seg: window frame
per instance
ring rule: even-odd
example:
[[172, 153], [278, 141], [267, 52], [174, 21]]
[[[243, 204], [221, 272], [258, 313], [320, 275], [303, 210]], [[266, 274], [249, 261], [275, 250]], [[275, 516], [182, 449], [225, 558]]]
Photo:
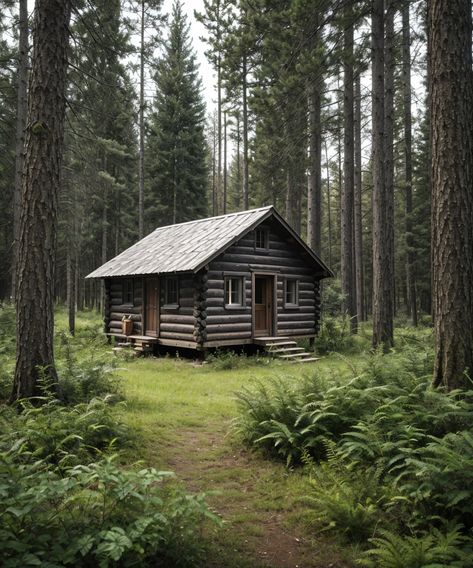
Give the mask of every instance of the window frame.
[[[127, 306], [134, 307], [134, 278], [126, 278], [122, 280], [122, 305]], [[128, 297], [131, 293], [131, 301], [128, 300]]]
[[[269, 231], [267, 228], [261, 227], [257, 227], [254, 231], [254, 247], [255, 251], [268, 251], [269, 249]], [[258, 246], [258, 235], [259, 233], [263, 235], [263, 240], [264, 246]]]
[[[245, 276], [234, 274], [236, 275], [224, 275], [224, 305], [225, 309], [246, 309], [246, 281]], [[238, 280], [240, 283], [240, 303], [229, 303], [226, 301], [230, 298], [227, 297], [227, 282], [231, 281], [233, 280]]]
[[[284, 308], [298, 308], [300, 304], [299, 303], [299, 279], [295, 278], [286, 278], [284, 285]], [[294, 296], [295, 302], [287, 302], [288, 288], [288, 283], [294, 284], [295, 288], [294, 292]]]
[[[176, 276], [166, 276], [164, 283], [164, 296], [163, 309], [178, 309], [179, 307], [180, 294], [179, 293], [179, 278], [176, 274]], [[171, 281], [175, 281], [176, 285], [175, 295], [176, 302], [169, 302], [169, 285]]]

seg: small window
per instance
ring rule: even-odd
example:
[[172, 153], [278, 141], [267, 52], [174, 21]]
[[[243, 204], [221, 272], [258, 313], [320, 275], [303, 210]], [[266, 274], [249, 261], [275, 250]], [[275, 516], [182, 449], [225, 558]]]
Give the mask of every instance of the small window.
[[265, 229], [260, 228], [255, 230], [255, 248], [258, 249], [268, 249], [268, 231]]
[[167, 277], [165, 283], [165, 306], [178, 306], [178, 277]]
[[298, 306], [298, 280], [291, 279], [287, 279], [285, 287], [285, 306]]
[[133, 279], [125, 279], [122, 283], [122, 303], [128, 305], [133, 305], [134, 301], [133, 284]]
[[244, 277], [226, 277], [225, 280], [225, 306], [243, 306]]

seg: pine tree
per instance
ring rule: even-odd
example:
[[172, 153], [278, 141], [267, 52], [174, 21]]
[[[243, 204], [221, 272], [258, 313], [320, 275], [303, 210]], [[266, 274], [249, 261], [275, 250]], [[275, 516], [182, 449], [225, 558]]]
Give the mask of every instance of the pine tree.
[[36, 5], [33, 38], [33, 51], [28, 104], [25, 155], [18, 250], [17, 327], [17, 351], [12, 400], [39, 395], [39, 374], [44, 373], [54, 386], [57, 377], [54, 365], [53, 335], [54, 327], [54, 274], [57, 224], [57, 206], [60, 183], [63, 147], [66, 93], [67, 58], [69, 36], [70, 2], [62, 0], [39, 0]]
[[201, 86], [195, 54], [190, 39], [189, 25], [180, 2], [175, 2], [173, 6], [169, 35], [165, 43], [164, 54], [157, 67], [155, 78], [157, 89], [148, 142], [149, 148], [149, 163], [148, 174], [150, 186], [148, 208], [148, 226], [153, 227], [185, 221], [205, 216], [207, 212], [207, 187], [208, 183], [206, 157], [206, 147], [204, 135], [205, 107], [201, 93]]
[[435, 347], [434, 385], [443, 387], [449, 390], [472, 385], [464, 373], [473, 371], [473, 221], [473, 130], [471, 120], [473, 113], [471, 2], [467, 0], [431, 0], [429, 4], [428, 39], [429, 83], [431, 118], [432, 159], [431, 163], [432, 197], [432, 250]]

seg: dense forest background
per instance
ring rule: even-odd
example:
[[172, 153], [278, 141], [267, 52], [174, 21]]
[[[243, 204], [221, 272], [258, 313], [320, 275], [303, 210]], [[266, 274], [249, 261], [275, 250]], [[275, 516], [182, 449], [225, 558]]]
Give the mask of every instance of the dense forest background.
[[[339, 275], [329, 286], [326, 310], [342, 309], [363, 321], [372, 310], [373, 198], [373, 88], [371, 78], [371, 3], [320, 0], [282, 1], [205, 0], [203, 12], [195, 15], [206, 28], [207, 56], [215, 71], [216, 108], [207, 113], [185, 5], [176, 3], [170, 14], [163, 14], [160, 0], [102, 0], [75, 2], [72, 17], [67, 95], [66, 142], [62, 191], [58, 207], [60, 224], [56, 270], [56, 296], [59, 301], [73, 300], [79, 308], [101, 306], [100, 284], [82, 279], [84, 275], [158, 226], [272, 203]], [[422, 83], [426, 78], [425, 2], [419, 1], [389, 2], [384, 14], [383, 90], [385, 137], [383, 152], [386, 189], [392, 211], [384, 226], [391, 247], [394, 312], [417, 320], [417, 313], [431, 313], [430, 254], [430, 214], [428, 113]], [[21, 111], [21, 34], [31, 26], [31, 13], [22, 29], [17, 1], [1, 3], [0, 196], [0, 299], [11, 296], [15, 234], [15, 155]]]

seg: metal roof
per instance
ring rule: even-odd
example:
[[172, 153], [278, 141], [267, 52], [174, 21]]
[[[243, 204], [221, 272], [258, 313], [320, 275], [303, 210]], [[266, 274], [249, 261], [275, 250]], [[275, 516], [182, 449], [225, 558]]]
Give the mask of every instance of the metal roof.
[[326, 276], [332, 275], [331, 271], [284, 221], [271, 206], [173, 225], [158, 228], [136, 243], [89, 274], [86, 278], [96, 278], [186, 272], [196, 272], [244, 235], [270, 216], [275, 216], [303, 246], [318, 263]]

